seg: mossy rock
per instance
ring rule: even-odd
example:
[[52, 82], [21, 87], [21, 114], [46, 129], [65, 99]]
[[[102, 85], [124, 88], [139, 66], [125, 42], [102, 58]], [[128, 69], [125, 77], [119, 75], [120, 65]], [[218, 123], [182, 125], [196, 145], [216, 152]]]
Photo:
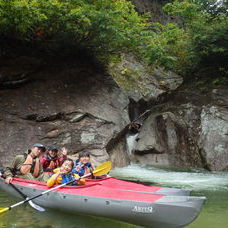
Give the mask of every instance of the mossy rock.
[[115, 57], [115, 61], [110, 61], [108, 67], [108, 71], [116, 82], [125, 92], [129, 96], [137, 100], [142, 98], [146, 100], [155, 99], [161, 94], [169, 90], [174, 90], [182, 84], [183, 80], [181, 77], [172, 72], [165, 71], [161, 68], [151, 67], [139, 60], [132, 54], [122, 54], [119, 59]]

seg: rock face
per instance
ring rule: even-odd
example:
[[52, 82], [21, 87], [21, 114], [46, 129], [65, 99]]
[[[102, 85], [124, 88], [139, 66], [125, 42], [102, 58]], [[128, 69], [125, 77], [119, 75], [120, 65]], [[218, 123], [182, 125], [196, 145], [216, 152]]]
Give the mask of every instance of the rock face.
[[[197, 147], [194, 142], [194, 138], [189, 129], [186, 119], [192, 116], [192, 111], [184, 110], [185, 106], [181, 106], [166, 110], [151, 114], [148, 119], [144, 123], [142, 129], [138, 137], [137, 144], [135, 148], [136, 159], [144, 163], [155, 165], [164, 166], [183, 167], [202, 167], [201, 158]], [[182, 111], [184, 113], [179, 113]]]
[[0, 88], [13, 88], [21, 85], [29, 81], [30, 78], [29, 75], [34, 72], [38, 68], [40, 63], [38, 59], [24, 56], [20, 56], [22, 57], [17, 57], [14, 59], [4, 59], [0, 58], [1, 62], [0, 71]]
[[[76, 157], [78, 152], [86, 150], [92, 154], [92, 161], [95, 165], [110, 159], [114, 166], [122, 167], [127, 165], [132, 161], [139, 162], [143, 164], [173, 167], [201, 167], [211, 170], [223, 171], [228, 170], [228, 87], [217, 88], [207, 93], [202, 93], [194, 89], [177, 89], [183, 81], [181, 77], [171, 72], [166, 72], [162, 69], [158, 68], [151, 70], [132, 56], [123, 54], [121, 60], [110, 65], [108, 69], [109, 74], [100, 71], [89, 63], [67, 63], [44, 64], [38, 60], [33, 59], [31, 67], [20, 64], [15, 65], [13, 61], [0, 68], [0, 166], [8, 165], [15, 155], [23, 153], [28, 147], [37, 142], [47, 145], [55, 144], [60, 147], [64, 146], [69, 149], [69, 154], [72, 158]], [[137, 135], [130, 134], [128, 126], [129, 122], [135, 120], [143, 124], [140, 131]], [[26, 59], [30, 62], [26, 57], [20, 58], [16, 63]], [[26, 80], [20, 81], [23, 76]]]
[[[22, 153], [35, 142], [41, 142], [46, 145], [55, 144], [59, 146], [66, 146], [73, 157], [79, 152], [83, 150], [89, 150], [92, 155], [92, 161], [96, 164], [104, 161], [110, 158], [113, 162], [113, 166], [124, 166], [130, 163], [130, 157], [127, 151], [125, 140], [126, 130], [126, 126], [130, 123], [129, 114], [133, 113], [129, 107], [132, 104], [133, 109], [138, 110], [138, 113], [134, 114], [135, 118], [140, 113], [137, 106], [138, 101], [141, 101], [141, 110], [145, 109], [144, 105], [151, 100], [156, 100], [158, 96], [170, 90], [176, 89], [182, 82], [182, 78], [171, 72], [166, 72], [160, 68], [154, 69], [152, 73], [147, 71], [146, 65], [138, 61], [133, 56], [127, 55], [122, 55], [122, 60], [109, 68], [109, 72], [112, 76], [99, 71], [88, 64], [82, 63], [77, 63], [65, 64], [63, 63], [48, 65], [37, 59], [23, 56], [6, 61], [4, 67], [0, 68], [1, 79], [0, 84], [2, 90], [0, 90], [1, 99], [0, 104], [0, 138], [5, 140], [0, 141], [0, 154], [3, 164], [8, 164], [15, 155]], [[122, 86], [120, 79], [125, 77], [133, 84], [129, 87]]]
[[228, 109], [215, 106], [210, 106], [208, 107], [203, 107], [201, 114], [201, 129], [200, 133], [199, 146], [201, 149], [210, 170], [228, 170]]
[[164, 22], [165, 21], [170, 22], [173, 18], [163, 12], [162, 7], [167, 3], [171, 1], [167, 0], [145, 0], [141, 1], [135, 0], [131, 0], [131, 2], [135, 5], [136, 9], [140, 14], [145, 13], [151, 12], [151, 20], [154, 21]]
[[[74, 157], [79, 152], [86, 149], [92, 153], [92, 161], [96, 164], [109, 159], [109, 152], [106, 148], [109, 141], [129, 123], [127, 108], [128, 98], [121, 91], [110, 76], [98, 71], [88, 63], [85, 65], [79, 63], [69, 65], [62, 63], [55, 63], [57, 64], [46, 66], [41, 64], [39, 71], [27, 74], [27, 83], [12, 89], [8, 88], [9, 82], [15, 83], [11, 76], [11, 70], [7, 71], [4, 67], [4, 82], [8, 81], [7, 87], [0, 90], [0, 156], [2, 164], [7, 165], [15, 155], [23, 153], [28, 147], [37, 142], [43, 143], [46, 145], [55, 144], [59, 146], [66, 146], [69, 150], [70, 155]], [[130, 162], [125, 158], [120, 162], [117, 161], [117, 165], [124, 166]], [[113, 147], [109, 146], [110, 155]], [[17, 71], [22, 73], [23, 69], [19, 70], [19, 65]], [[3, 69], [1, 68], [0, 75], [3, 75]], [[6, 84], [2, 82], [1, 86], [4, 87]], [[7, 68], [12, 70], [13, 65]]]
[[199, 95], [194, 91], [190, 94], [186, 92], [177, 94], [172, 100], [165, 104], [153, 108], [154, 110], [150, 116], [145, 120], [141, 131], [138, 136], [134, 150], [134, 155], [133, 159], [143, 164], [178, 167], [201, 167], [209, 169], [207, 170], [228, 171], [228, 117], [227, 102], [228, 100], [224, 92], [222, 97], [217, 95], [222, 93], [223, 89], [217, 89], [205, 95]]
[[182, 84], [183, 80], [180, 76], [172, 72], [168, 71], [168, 72], [160, 68], [151, 69], [148, 65], [136, 59], [133, 55], [127, 54], [122, 54], [121, 59], [118, 61], [110, 63], [108, 71], [113, 77], [117, 84], [121, 87], [125, 94], [133, 99], [137, 102], [142, 99], [147, 102], [152, 100], [156, 100], [159, 96], [167, 92], [167, 91], [171, 91], [176, 89]]

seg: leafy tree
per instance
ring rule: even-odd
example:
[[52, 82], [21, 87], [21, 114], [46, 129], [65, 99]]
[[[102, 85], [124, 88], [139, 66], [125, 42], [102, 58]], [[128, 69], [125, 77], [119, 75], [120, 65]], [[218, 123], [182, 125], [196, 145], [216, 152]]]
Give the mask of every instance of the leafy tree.
[[137, 41], [136, 37], [145, 27], [145, 20], [139, 16], [130, 2], [123, 0], [38, 0], [0, 0], [0, 35], [7, 37], [12, 37], [30, 42], [50, 43], [63, 42], [67, 45], [75, 45], [87, 48], [96, 53], [102, 53], [117, 52], [125, 48], [133, 47]]
[[[163, 9], [170, 14], [180, 16], [184, 23], [182, 25], [185, 32], [190, 37], [188, 45], [190, 46], [193, 51], [194, 58], [194, 67], [209, 67], [211, 72], [212, 67], [216, 71], [220, 70], [223, 72], [227, 72], [223, 69], [227, 67], [228, 57], [228, 19], [227, 8], [225, 11], [225, 5], [219, 6], [214, 5], [218, 1], [210, 0], [212, 1], [188, 0], [178, 1], [176, 0], [172, 3], [167, 4]], [[221, 9], [222, 6], [222, 11], [217, 9]]]
[[214, 17], [217, 16], [222, 13], [228, 13], [228, 2], [225, 0], [194, 0], [193, 2], [201, 8], [201, 10], [206, 11], [212, 16]]
[[0, 36], [33, 44], [50, 51], [57, 50], [63, 47], [71, 51], [78, 49], [87, 50], [98, 58], [104, 61], [109, 61], [111, 56], [125, 51], [132, 52], [152, 66], [162, 66], [166, 68], [177, 72], [183, 74], [200, 66], [210, 66], [225, 72], [228, 54], [228, 43], [227, 32], [228, 20], [226, 2], [219, 6], [216, 0], [175, 0], [164, 7], [164, 10], [170, 14], [179, 16], [181, 23], [165, 24], [162, 25], [154, 22], [148, 22], [146, 15], [140, 16], [135, 10], [131, 2], [126, 0], [0, 0]]

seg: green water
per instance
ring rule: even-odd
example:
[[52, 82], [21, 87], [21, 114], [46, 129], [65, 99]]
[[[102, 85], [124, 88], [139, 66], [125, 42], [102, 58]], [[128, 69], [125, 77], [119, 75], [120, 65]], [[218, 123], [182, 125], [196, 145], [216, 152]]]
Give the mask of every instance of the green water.
[[207, 200], [199, 217], [193, 223], [186, 227], [191, 228], [201, 228], [199, 227], [206, 228], [227, 228], [228, 226], [228, 191], [206, 191], [201, 193], [201, 195], [204, 194], [207, 198]]
[[[88, 216], [80, 214], [69, 214], [58, 211], [48, 209], [44, 212], [40, 212], [36, 211], [30, 207], [22, 205], [24, 206], [19, 206], [15, 208], [11, 211], [6, 212], [3, 216], [0, 217], [0, 227], [3, 228], [63, 228], [87, 228], [91, 227], [96, 228], [104, 227], [113, 228], [136, 228], [138, 227], [133, 225], [120, 222], [115, 220], [100, 218], [101, 217]], [[19, 201], [10, 199], [10, 196], [0, 191], [0, 197], [1, 207], [5, 207]]]
[[[207, 200], [198, 218], [191, 224], [186, 227], [189, 228], [228, 228], [228, 173], [209, 173], [197, 170], [188, 172], [162, 169], [158, 169], [151, 167], [141, 167], [137, 165], [132, 165], [125, 168], [113, 170], [111, 174], [116, 177], [132, 180], [139, 180], [145, 182], [155, 183], [157, 185], [172, 187], [181, 187], [191, 189], [194, 196], [206, 196]], [[36, 211], [29, 206], [22, 205], [15, 208], [11, 211], [6, 212], [3, 216], [0, 217], [0, 228], [31, 228], [69, 228], [98, 228], [102, 227], [115, 228], [138, 228], [140, 227], [114, 220], [92, 216], [88, 216], [79, 214], [75, 215], [48, 209], [44, 212], [40, 212]], [[17, 200], [19, 199], [13, 198], [5, 193], [0, 191], [0, 207], [6, 207], [19, 201]]]

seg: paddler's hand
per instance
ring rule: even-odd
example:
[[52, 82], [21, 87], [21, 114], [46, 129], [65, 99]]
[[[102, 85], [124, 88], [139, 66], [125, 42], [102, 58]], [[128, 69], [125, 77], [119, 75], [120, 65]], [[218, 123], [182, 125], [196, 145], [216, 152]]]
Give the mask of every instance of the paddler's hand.
[[58, 175], [63, 175], [68, 173], [63, 171], [61, 172], [59, 172]]
[[34, 159], [34, 162], [36, 158], [37, 159], [38, 158], [36, 154], [34, 153], [30, 153], [29, 155], [28, 153], [27, 159], [30, 159], [28, 160], [33, 161]]
[[13, 178], [12, 177], [8, 177], [5, 179], [5, 183], [10, 184], [12, 182]]
[[67, 174], [68, 172], [64, 170], [62, 170], [60, 169], [58, 173], [58, 175]]
[[60, 153], [61, 155], [66, 156], [67, 156], [68, 150], [64, 147], [62, 147]]

